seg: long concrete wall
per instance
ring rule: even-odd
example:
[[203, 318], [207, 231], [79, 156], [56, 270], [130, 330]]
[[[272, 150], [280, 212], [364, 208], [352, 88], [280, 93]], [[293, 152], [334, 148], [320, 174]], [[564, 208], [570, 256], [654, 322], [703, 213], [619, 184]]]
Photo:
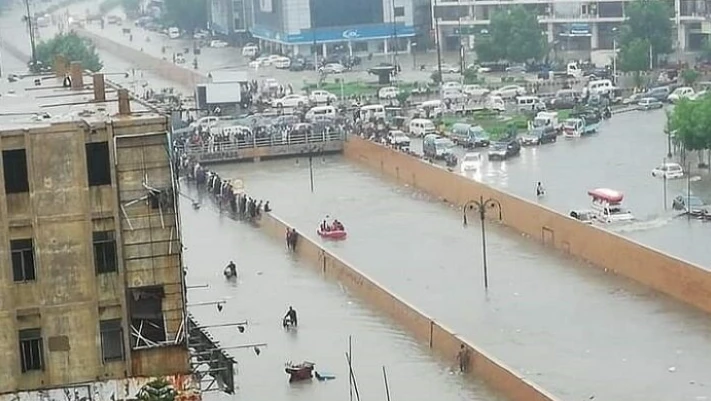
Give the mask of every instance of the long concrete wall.
[[[425, 343], [437, 354], [455, 363], [459, 347], [463, 344], [470, 350], [469, 373], [481, 379], [512, 401], [556, 401], [556, 398], [504, 364], [394, 294], [375, 281], [310, 238], [308, 234], [301, 232], [297, 248], [298, 257], [320, 272], [324, 278], [335, 280], [345, 286], [353, 295], [357, 296], [375, 309], [386, 314], [403, 327], [416, 339]], [[264, 215], [259, 224], [261, 229], [275, 239], [283, 242], [285, 247], [285, 235], [288, 225], [272, 213]]]
[[603, 229], [585, 224], [550, 209], [469, 179], [408, 155], [352, 135], [345, 145], [345, 156], [353, 162], [376, 170], [404, 184], [410, 185], [452, 204], [462, 205], [469, 200], [495, 198], [501, 203], [503, 214], [502, 223], [543, 243], [590, 262], [594, 265], [627, 277], [707, 312], [711, 312], [711, 272], [691, 263], [674, 257]]
[[129, 60], [136, 69], [148, 70], [162, 78], [173, 82], [180, 83], [191, 89], [197, 84], [206, 82], [207, 78], [198, 72], [193, 70], [176, 65], [169, 61], [160, 59], [136, 49], [122, 44], [80, 28], [75, 28], [74, 31], [80, 36], [90, 40], [96, 47], [113, 54], [120, 55], [121, 59]]

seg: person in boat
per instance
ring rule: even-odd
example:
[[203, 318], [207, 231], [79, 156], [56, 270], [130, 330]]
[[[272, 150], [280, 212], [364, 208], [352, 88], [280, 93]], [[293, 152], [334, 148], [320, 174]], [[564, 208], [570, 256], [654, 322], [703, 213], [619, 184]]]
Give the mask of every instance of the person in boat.
[[293, 307], [289, 305], [289, 308], [283, 319], [283, 325], [285, 328], [288, 327], [296, 327], [298, 322], [297, 319], [297, 313]]
[[538, 182], [537, 185], [536, 189], [536, 193], [537, 197], [541, 197], [542, 196], [545, 194], [545, 191], [543, 187], [541, 182]]
[[335, 218], [332, 224], [332, 230], [335, 231], [344, 231], [344, 227], [342, 223], [336, 219]]
[[227, 277], [235, 277], [237, 274], [237, 269], [235, 263], [232, 261], [230, 261], [226, 268], [224, 272]]
[[330, 231], [330, 229], [329, 224], [328, 224], [326, 219], [324, 219], [321, 224], [320, 227], [321, 232], [326, 232]]

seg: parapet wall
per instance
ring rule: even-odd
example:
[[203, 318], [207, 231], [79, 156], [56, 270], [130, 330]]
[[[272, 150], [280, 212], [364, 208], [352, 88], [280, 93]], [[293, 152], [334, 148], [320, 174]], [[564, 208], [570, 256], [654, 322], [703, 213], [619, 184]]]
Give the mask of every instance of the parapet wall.
[[551, 246], [571, 255], [581, 258], [597, 266], [627, 277], [707, 312], [711, 312], [711, 272], [692, 264], [603, 229], [585, 224], [550, 209], [451, 172], [406, 154], [351, 135], [346, 143], [344, 154], [351, 161], [376, 170], [404, 184], [410, 185], [452, 204], [462, 205], [469, 200], [476, 200], [480, 197], [497, 199], [501, 204], [503, 212], [503, 224], [530, 236], [547, 246]]
[[207, 78], [198, 72], [187, 68], [176, 65], [170, 61], [160, 59], [136, 49], [122, 44], [80, 28], [73, 29], [78, 35], [91, 41], [96, 47], [113, 54], [119, 55], [122, 59], [131, 61], [132, 66], [138, 69], [147, 70], [156, 75], [162, 78], [173, 82], [180, 83], [193, 90], [196, 85], [207, 81]]
[[[324, 278], [336, 280], [346, 287], [350, 293], [358, 297], [377, 310], [386, 314], [418, 340], [428, 344], [431, 349], [454, 363], [461, 343], [468, 347], [470, 354], [469, 373], [485, 381], [490, 386], [513, 401], [556, 401], [556, 398], [491, 356], [417, 309], [326, 249], [300, 231], [297, 249], [298, 256], [320, 272]], [[260, 228], [274, 238], [285, 243], [287, 224], [273, 214], [265, 214], [260, 221]]]

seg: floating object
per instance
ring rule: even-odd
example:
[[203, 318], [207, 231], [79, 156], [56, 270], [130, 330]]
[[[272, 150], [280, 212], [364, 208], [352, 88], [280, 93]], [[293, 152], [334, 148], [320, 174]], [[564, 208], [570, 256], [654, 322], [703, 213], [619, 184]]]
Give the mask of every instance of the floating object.
[[317, 233], [320, 237], [329, 239], [338, 240], [346, 239], [347, 233], [345, 230], [339, 230], [321, 231], [320, 229], [316, 231], [318, 232]]
[[317, 380], [322, 381], [326, 381], [335, 379], [336, 377], [335, 375], [327, 373], [320, 373], [317, 371], [314, 372], [314, 373]]
[[299, 364], [294, 364], [291, 362], [286, 362], [285, 372], [290, 375], [289, 382], [309, 380], [313, 377], [313, 372], [315, 365], [314, 363], [306, 361]]

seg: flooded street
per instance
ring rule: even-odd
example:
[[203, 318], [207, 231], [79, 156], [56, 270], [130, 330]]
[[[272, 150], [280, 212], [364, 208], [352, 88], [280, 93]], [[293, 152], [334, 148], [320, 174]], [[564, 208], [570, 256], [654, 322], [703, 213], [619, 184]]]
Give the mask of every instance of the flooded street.
[[557, 395], [565, 399], [615, 399], [638, 400], [661, 399], [695, 400], [711, 396], [708, 368], [711, 364], [711, 326], [707, 316], [640, 286], [557, 255], [533, 242], [508, 230], [490, 225], [487, 231], [490, 289], [487, 296], [482, 289], [481, 244], [478, 223], [463, 230], [460, 212], [347, 163], [340, 157], [314, 159], [315, 194], [310, 193], [307, 159], [267, 162], [213, 167], [222, 177], [243, 179], [248, 192], [259, 199], [270, 199], [276, 214], [307, 233], [314, 233], [320, 220], [327, 214], [343, 222], [350, 234], [346, 241], [327, 243], [335, 252], [384, 285]]
[[[189, 306], [189, 311], [205, 326], [248, 321], [245, 333], [239, 333], [236, 327], [214, 327], [207, 329], [238, 362], [238, 398], [281, 401], [348, 400], [348, 369], [344, 353], [348, 351], [348, 337], [352, 336], [354, 370], [362, 400], [385, 399], [382, 366], [386, 366], [391, 394], [394, 399], [465, 401], [497, 401], [502, 399], [480, 384], [451, 373], [455, 361], [434, 360], [425, 345], [416, 342], [382, 316], [364, 306], [336, 283], [323, 280], [311, 267], [305, 266], [286, 251], [286, 247], [247, 224], [239, 223], [222, 214], [208, 199], [199, 210], [194, 210], [187, 199], [181, 198], [181, 211], [188, 286], [210, 285], [208, 289], [196, 288], [188, 290], [188, 304], [225, 301], [222, 313], [213, 305]], [[300, 362], [304, 360], [315, 362], [317, 371], [334, 374], [337, 379], [330, 381], [289, 384], [283, 367], [286, 361]], [[286, 332], [281, 326], [281, 320], [290, 305], [299, 313], [299, 326], [296, 332]], [[223, 267], [232, 259], [238, 266], [240, 277], [238, 282], [227, 281], [222, 274]], [[228, 349], [236, 346], [266, 342], [258, 357], [252, 349]], [[185, 182], [182, 191], [197, 197]]]

